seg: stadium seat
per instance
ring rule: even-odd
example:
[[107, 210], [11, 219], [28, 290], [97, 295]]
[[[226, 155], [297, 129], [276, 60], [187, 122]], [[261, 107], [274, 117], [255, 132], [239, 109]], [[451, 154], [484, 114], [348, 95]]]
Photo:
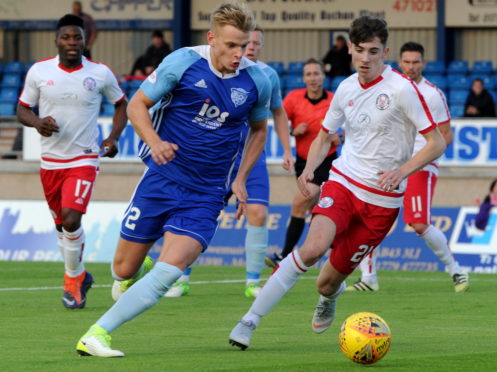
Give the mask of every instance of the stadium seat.
[[472, 68], [471, 73], [474, 74], [491, 74], [493, 70], [493, 66], [492, 61], [475, 61]]
[[288, 67], [285, 72], [288, 74], [295, 75], [302, 75], [303, 71], [304, 62], [295, 62], [295, 61], [289, 63]]
[[450, 114], [452, 118], [464, 117], [464, 104], [451, 104], [450, 107]]
[[107, 102], [102, 105], [101, 116], [113, 116], [114, 114], [115, 109], [114, 104]]
[[465, 76], [458, 76], [460, 77], [456, 77], [448, 78], [448, 85], [451, 90], [454, 89], [459, 89], [457, 90], [465, 89], [469, 89], [471, 85], [472, 81], [472, 80]]
[[334, 77], [331, 83], [330, 89], [333, 93], [334, 92], [337, 90], [338, 86], [341, 82], [347, 78], [346, 76], [337, 76], [335, 77]]
[[425, 66], [423, 72], [428, 75], [429, 74], [438, 74], [442, 75], [445, 74], [445, 66], [443, 61], [428, 61]]
[[21, 76], [20, 74], [16, 73], [5, 73], [0, 84], [1, 87], [8, 87], [20, 89], [22, 85]]
[[430, 75], [426, 74], [425, 77], [428, 81], [436, 86], [440, 89], [443, 90], [447, 89], [448, 85], [447, 78], [442, 75], [434, 74], [436, 75]]
[[447, 71], [448, 74], [458, 73], [459, 74], [464, 74], [464, 75], [468, 73], [468, 62], [466, 61], [461, 60], [457, 61], [454, 61], [450, 62]]
[[284, 63], [282, 62], [268, 62], [267, 65], [273, 68], [279, 75], [283, 73], [284, 71]]
[[288, 90], [292, 90], [306, 87], [302, 76], [298, 76], [292, 75], [294, 76], [287, 76], [285, 77], [286, 83], [286, 89]]
[[15, 114], [15, 110], [16, 104], [12, 102], [0, 100], [0, 116], [14, 116]]
[[400, 69], [398, 65], [397, 61], [393, 60], [391, 61], [385, 61], [386, 64], [388, 64], [394, 69], [398, 71], [400, 71]]
[[454, 89], [450, 91], [449, 96], [449, 102], [451, 106], [455, 104], [464, 104], [469, 93], [469, 91], [465, 89], [463, 90], [458, 89]]
[[7, 73], [14, 73], [21, 74], [25, 72], [24, 62], [8, 62], [5, 66], [4, 72]]
[[18, 99], [18, 89], [16, 88], [9, 88], [5, 87], [7, 88], [2, 88], [0, 91], [0, 100], [5, 101], [13, 102], [16, 103]]
[[26, 63], [24, 67], [24, 71], [27, 73], [31, 67], [32, 67], [35, 62], [33, 61]]
[[323, 88], [327, 90], [331, 90], [331, 78], [328, 76], [326, 76], [323, 84]]

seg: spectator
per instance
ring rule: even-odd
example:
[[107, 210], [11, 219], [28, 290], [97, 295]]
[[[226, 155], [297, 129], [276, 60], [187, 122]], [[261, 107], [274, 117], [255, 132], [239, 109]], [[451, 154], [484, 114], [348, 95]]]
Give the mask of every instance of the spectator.
[[485, 198], [483, 202], [480, 206], [479, 211], [475, 218], [475, 226], [480, 230], [484, 231], [487, 225], [492, 207], [497, 206], [497, 179], [494, 179], [490, 185], [489, 194]]
[[142, 56], [138, 57], [133, 66], [131, 74], [132, 76], [143, 77], [148, 76], [151, 72], [155, 70], [161, 62], [167, 55], [171, 53], [170, 45], [164, 40], [163, 32], [159, 30], [155, 30], [152, 34], [151, 40], [151, 44]]
[[323, 63], [325, 66], [325, 72], [330, 78], [334, 78], [336, 76], [348, 76], [352, 74], [351, 67], [351, 56], [348, 50], [347, 42], [344, 36], [340, 35], [336, 39], [335, 45], [332, 47], [323, 59]]
[[83, 26], [85, 37], [85, 48], [83, 52], [83, 55], [91, 60], [91, 49], [97, 37], [97, 31], [96, 24], [92, 16], [91, 17], [88, 13], [84, 13], [83, 10], [81, 1], [74, 1], [72, 5], [72, 13], [78, 16], [83, 19]]
[[483, 79], [477, 78], [473, 80], [471, 89], [469, 94], [466, 100], [465, 106], [464, 117], [495, 117], [496, 115], [494, 101], [492, 97], [488, 91], [484, 87]]

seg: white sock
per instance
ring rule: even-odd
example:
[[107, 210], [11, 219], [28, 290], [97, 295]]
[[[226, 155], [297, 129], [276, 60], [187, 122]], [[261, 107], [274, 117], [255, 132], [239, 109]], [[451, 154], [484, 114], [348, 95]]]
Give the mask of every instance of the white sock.
[[438, 229], [433, 226], [434, 225], [430, 225], [427, 229], [420, 237], [425, 241], [428, 246], [433, 252], [446, 266], [451, 276], [457, 273], [461, 272], [458, 262], [454, 258], [449, 248], [447, 239], [445, 235]]
[[85, 269], [82, 259], [83, 252], [85, 240], [84, 229], [80, 226], [77, 230], [73, 232], [69, 232], [64, 229], [63, 230], [64, 260], [65, 264], [65, 271], [67, 275], [71, 277], [75, 277], [83, 273]]
[[362, 281], [370, 284], [377, 283], [376, 263], [377, 259], [377, 252], [375, 248], [371, 253], [364, 257], [360, 264], [360, 269], [362, 273], [361, 278]]
[[281, 299], [296, 283], [300, 275], [306, 272], [310, 268], [304, 265], [299, 255], [298, 250], [295, 250], [281, 261], [277, 270], [270, 277], [255, 300], [248, 312], [243, 318], [244, 320], [253, 322], [258, 325], [260, 318], [268, 314], [271, 310]]
[[63, 263], [65, 260], [64, 256], [65, 256], [63, 239], [64, 235], [63, 232], [61, 232], [57, 231], [57, 245], [59, 249], [60, 254], [62, 258]]

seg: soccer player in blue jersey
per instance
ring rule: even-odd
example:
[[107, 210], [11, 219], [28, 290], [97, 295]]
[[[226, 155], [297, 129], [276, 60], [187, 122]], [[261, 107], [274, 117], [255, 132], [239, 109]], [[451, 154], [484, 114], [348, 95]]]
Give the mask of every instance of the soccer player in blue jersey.
[[[219, 5], [211, 15], [211, 28], [207, 35], [208, 45], [180, 49], [167, 56], [159, 66], [143, 83], [128, 106], [128, 117], [142, 140], [139, 153], [147, 167], [137, 187], [123, 220], [120, 237], [112, 268], [113, 275], [116, 280], [138, 279], [77, 343], [76, 350], [80, 355], [110, 357], [125, 356], [121, 351], [111, 349], [110, 333], [123, 324], [153, 306], [208, 245], [216, 229], [218, 216], [223, 207], [230, 174], [239, 148], [240, 137], [245, 123], [249, 122], [250, 128], [242, 161], [236, 178], [230, 187], [240, 202], [236, 217], [244, 213], [247, 197], [245, 182], [250, 171], [264, 148], [267, 133], [266, 122], [271, 87], [265, 75], [256, 64], [242, 57], [249, 38], [249, 33], [255, 26], [252, 13], [244, 5], [228, 3]], [[148, 273], [144, 261], [149, 249], [163, 234], [164, 242], [158, 261]], [[148, 111], [156, 102], [160, 102], [151, 119]]]
[[[256, 298], [261, 289], [259, 282], [268, 245], [268, 230], [266, 224], [269, 202], [269, 178], [264, 151], [248, 176], [246, 186], [248, 195], [247, 204], [247, 218], [248, 222], [245, 243], [246, 265], [246, 280], [245, 297]], [[271, 84], [271, 92], [270, 109], [273, 116], [275, 128], [284, 150], [282, 167], [289, 171], [293, 166], [294, 161], [292, 157], [289, 136], [288, 119], [282, 103], [279, 78], [276, 71], [258, 59], [264, 45], [264, 34], [262, 28], [256, 27], [250, 34], [249, 42], [244, 55], [257, 64], [267, 76]], [[189, 282], [191, 270], [190, 266], [166, 294], [165, 297], [178, 297], [188, 294], [190, 290]], [[241, 160], [241, 156], [248, 131], [247, 125], [240, 143], [241, 147], [235, 165], [235, 169], [233, 173], [233, 179], [236, 174]]]

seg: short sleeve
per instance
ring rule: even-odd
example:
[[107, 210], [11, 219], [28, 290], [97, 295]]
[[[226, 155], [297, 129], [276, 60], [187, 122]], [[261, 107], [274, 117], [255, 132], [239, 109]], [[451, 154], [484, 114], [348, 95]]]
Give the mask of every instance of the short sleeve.
[[282, 101], [280, 83], [279, 78], [275, 70], [268, 66], [265, 70], [267, 70], [267, 75], [269, 80], [271, 84], [271, 89], [270, 110], [272, 111], [277, 109], [282, 106]]
[[109, 102], [113, 103], [117, 103], [125, 99], [125, 95], [119, 85], [115, 76], [109, 68], [105, 68], [105, 85], [103, 89], [103, 93]]
[[260, 121], [266, 119], [270, 113], [268, 111], [269, 107], [271, 92], [271, 85], [268, 79], [265, 74], [260, 68], [254, 65], [247, 68], [247, 70], [252, 78], [257, 88], [258, 98], [255, 104], [252, 108], [249, 114], [249, 120], [254, 121]]
[[345, 121], [346, 117], [342, 107], [340, 103], [341, 91], [340, 86], [336, 92], [332, 100], [329, 108], [322, 123], [322, 129], [331, 134], [336, 133], [341, 128]]
[[188, 48], [181, 48], [165, 57], [156, 70], [149, 75], [140, 86], [140, 88], [148, 98], [154, 102], [156, 102], [169, 93], [174, 89], [187, 69], [194, 63], [202, 57], [199, 54], [193, 50]]
[[426, 133], [436, 128], [436, 125], [433, 119], [433, 116], [423, 96], [413, 82], [407, 82], [401, 91], [399, 97], [399, 103], [403, 111], [407, 117], [415, 126], [418, 132], [422, 134]]
[[40, 91], [37, 82], [37, 69], [34, 64], [29, 70], [26, 76], [25, 81], [24, 87], [21, 94], [19, 98], [19, 103], [24, 106], [29, 107], [33, 107], [37, 105], [39, 100]]
[[436, 91], [434, 99], [429, 101], [428, 103], [432, 112], [434, 121], [438, 125], [444, 124], [450, 122], [450, 115], [445, 95], [439, 88], [435, 88]]

